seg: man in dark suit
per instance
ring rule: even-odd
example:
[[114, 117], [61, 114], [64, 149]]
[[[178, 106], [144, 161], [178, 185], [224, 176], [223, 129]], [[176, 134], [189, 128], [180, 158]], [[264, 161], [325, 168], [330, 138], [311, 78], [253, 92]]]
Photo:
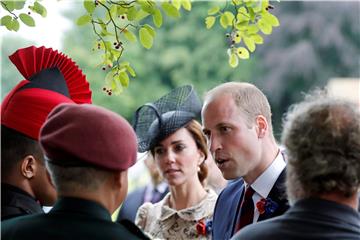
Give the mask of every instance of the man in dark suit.
[[4, 99], [1, 105], [1, 220], [9, 219], [18, 216], [39, 213], [43, 213], [42, 206], [52, 206], [56, 200], [56, 192], [47, 175], [42, 151], [38, 142], [39, 130], [51, 110], [60, 103], [91, 103], [91, 91], [85, 77], [80, 69], [70, 58], [59, 52], [49, 48], [30, 46], [16, 51], [9, 58], [26, 79], [18, 83]]
[[[203, 131], [208, 138], [210, 150], [225, 179], [238, 179], [225, 188], [219, 196], [215, 208], [213, 222], [213, 239], [229, 239], [240, 229], [249, 224], [283, 214], [288, 209], [288, 203], [285, 196], [284, 179], [286, 161], [276, 142], [272, 130], [270, 106], [266, 97], [258, 88], [251, 84], [247, 83], [229, 82], [218, 86], [208, 92], [205, 98], [202, 111]], [[265, 211], [263, 206], [268, 206]]]
[[40, 131], [40, 143], [45, 155], [47, 168], [58, 193], [59, 198], [48, 214], [39, 214], [14, 218], [2, 222], [1, 239], [25, 239], [33, 236], [38, 239], [148, 239], [133, 223], [126, 221], [119, 223], [112, 222], [111, 215], [119, 206], [126, 196], [128, 184], [127, 173], [129, 167], [135, 164], [137, 151], [136, 135], [128, 122], [117, 114], [103, 108], [87, 104], [80, 105], [72, 104], [61, 104], [50, 113]]
[[131, 220], [129, 221], [135, 222], [135, 218], [137, 213], [138, 208], [144, 203], [147, 202], [155, 203], [163, 199], [168, 192], [168, 187], [166, 182], [164, 182], [162, 177], [157, 167], [151, 154], [147, 154], [144, 161], [145, 165], [149, 172], [151, 180], [151, 183], [143, 187], [136, 189], [128, 195], [122, 205], [118, 215], [117, 220], [119, 222], [124, 219]]
[[330, 98], [319, 92], [307, 97], [305, 101], [296, 105], [288, 113], [282, 136], [282, 141], [287, 150], [288, 156], [287, 181], [287, 192], [292, 206], [285, 214], [279, 217], [244, 228], [233, 238], [238, 240], [273, 239], [317, 240], [324, 239], [360, 239], [360, 215], [357, 211], [358, 207], [358, 195], [360, 187], [360, 113], [358, 105], [341, 100]]

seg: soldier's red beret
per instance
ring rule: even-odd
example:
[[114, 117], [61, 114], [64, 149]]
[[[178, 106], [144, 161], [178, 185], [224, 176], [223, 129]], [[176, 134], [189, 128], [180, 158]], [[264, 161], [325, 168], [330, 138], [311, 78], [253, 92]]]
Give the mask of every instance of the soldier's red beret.
[[58, 106], [51, 111], [40, 131], [39, 141], [47, 159], [50, 163], [66, 167], [72, 167], [91, 166], [103, 168], [109, 170], [126, 170], [136, 162], [137, 146], [136, 136], [130, 124], [118, 114], [104, 108], [88, 104], [70, 104], [66, 103]]

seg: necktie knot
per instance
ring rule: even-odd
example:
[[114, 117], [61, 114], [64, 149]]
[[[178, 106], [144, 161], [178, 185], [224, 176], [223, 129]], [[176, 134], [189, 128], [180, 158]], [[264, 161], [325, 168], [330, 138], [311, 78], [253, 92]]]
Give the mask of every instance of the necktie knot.
[[245, 192], [245, 196], [244, 199], [247, 199], [252, 198], [253, 194], [255, 193], [254, 189], [250, 186], [248, 186]]

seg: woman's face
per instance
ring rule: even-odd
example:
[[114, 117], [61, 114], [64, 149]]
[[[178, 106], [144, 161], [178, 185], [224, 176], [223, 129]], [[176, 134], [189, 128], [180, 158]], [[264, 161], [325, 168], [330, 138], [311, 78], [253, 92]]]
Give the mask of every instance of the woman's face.
[[154, 149], [155, 160], [159, 167], [162, 174], [167, 181], [169, 185], [174, 186], [178, 186], [190, 181], [198, 180], [197, 171], [198, 173], [198, 167], [204, 159], [204, 155], [198, 147], [190, 132], [185, 128], [181, 128], [171, 135], [159, 143]]

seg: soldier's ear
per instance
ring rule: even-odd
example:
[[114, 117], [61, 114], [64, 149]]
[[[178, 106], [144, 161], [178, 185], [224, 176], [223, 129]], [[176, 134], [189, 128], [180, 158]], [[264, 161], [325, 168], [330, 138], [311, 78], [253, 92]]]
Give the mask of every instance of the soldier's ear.
[[21, 163], [20, 169], [22, 176], [26, 177], [24, 178], [30, 179], [34, 177], [36, 173], [37, 168], [36, 164], [36, 160], [33, 155], [28, 155], [24, 157]]
[[258, 137], [259, 138], [263, 138], [265, 135], [267, 131], [268, 127], [268, 123], [266, 118], [262, 115], [258, 115], [256, 118], [257, 133]]
[[113, 182], [113, 184], [117, 189], [125, 187], [127, 188], [128, 182], [128, 180], [127, 171], [117, 171], [113, 173], [113, 178], [112, 176]]

